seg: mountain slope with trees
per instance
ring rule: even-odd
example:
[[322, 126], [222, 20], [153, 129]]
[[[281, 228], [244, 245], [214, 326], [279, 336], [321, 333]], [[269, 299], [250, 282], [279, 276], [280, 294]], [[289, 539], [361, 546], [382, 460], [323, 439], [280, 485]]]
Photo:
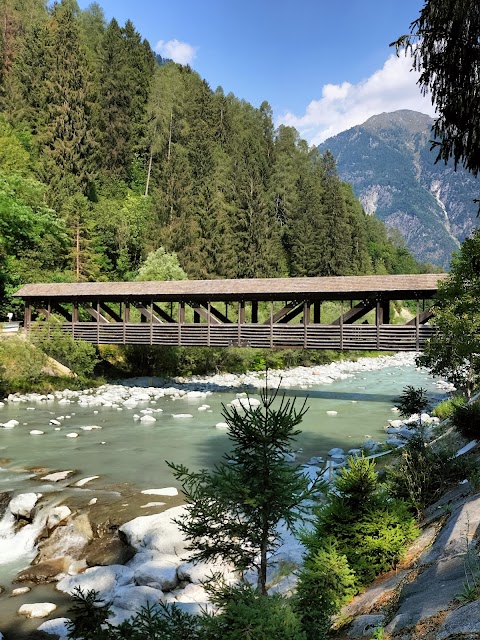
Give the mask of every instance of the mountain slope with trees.
[[390, 239], [383, 224], [365, 213], [349, 187], [339, 179], [333, 155], [309, 147], [292, 127], [274, 128], [271, 109], [266, 101], [258, 108], [218, 88], [214, 90], [191, 68], [160, 59], [128, 20], [123, 27], [113, 18], [108, 25], [98, 3], [82, 11], [74, 0], [64, 0], [47, 7], [43, 0], [0, 0], [0, 18], [4, 27], [0, 34], [0, 198], [5, 204], [0, 210], [0, 312], [12, 308], [11, 293], [25, 281], [127, 280], [135, 278], [147, 255], [160, 247], [178, 256], [179, 264], [189, 278], [304, 276], [413, 272], [421, 269], [398, 237]]
[[437, 152], [431, 148], [433, 118], [407, 109], [391, 113], [385, 113], [372, 117], [364, 123], [328, 139], [319, 148], [322, 153], [329, 149], [337, 160], [340, 177], [351, 183], [365, 210], [383, 220], [389, 229], [395, 229], [400, 232], [408, 247], [418, 260], [430, 262], [448, 269], [452, 254], [477, 225], [478, 204], [473, 201], [478, 197], [479, 181], [466, 170], [459, 166], [455, 172], [453, 161], [435, 163]]

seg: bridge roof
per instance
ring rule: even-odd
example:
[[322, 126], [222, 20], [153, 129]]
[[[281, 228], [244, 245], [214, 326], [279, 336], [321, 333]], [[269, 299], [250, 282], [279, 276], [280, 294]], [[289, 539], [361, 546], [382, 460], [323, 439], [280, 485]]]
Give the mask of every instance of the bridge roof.
[[372, 298], [380, 295], [391, 300], [432, 297], [437, 290], [439, 282], [446, 278], [448, 274], [415, 274], [411, 275], [349, 276], [289, 278], [197, 280], [128, 282], [94, 282], [27, 284], [20, 288], [14, 295], [28, 300], [40, 300], [53, 299], [59, 302], [97, 300], [110, 301], [155, 299], [156, 301], [203, 300], [220, 301], [243, 300], [293, 300], [298, 299], [341, 300]]

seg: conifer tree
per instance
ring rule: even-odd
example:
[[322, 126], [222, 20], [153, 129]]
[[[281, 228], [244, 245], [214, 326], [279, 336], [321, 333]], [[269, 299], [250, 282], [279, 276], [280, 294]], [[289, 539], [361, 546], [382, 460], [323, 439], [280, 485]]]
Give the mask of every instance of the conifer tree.
[[351, 272], [350, 252], [352, 244], [347, 212], [341, 190], [341, 184], [337, 174], [335, 159], [328, 150], [323, 157], [323, 221], [322, 225], [323, 235], [323, 241], [321, 247], [321, 253], [322, 261], [319, 275], [326, 276], [332, 276], [345, 275]]
[[43, 145], [42, 162], [42, 175], [50, 187], [50, 199], [61, 202], [67, 197], [77, 194], [90, 195], [95, 177], [93, 158], [95, 142], [91, 124], [93, 89], [85, 50], [80, 38], [80, 32], [72, 3], [67, 0], [54, 6], [50, 20], [46, 61], [46, 99], [47, 109], [46, 126], [41, 135]]
[[244, 409], [223, 407], [223, 415], [229, 427], [229, 436], [233, 446], [229, 457], [236, 461], [230, 465], [227, 458], [212, 471], [190, 472], [185, 466], [169, 463], [176, 478], [182, 482], [187, 505], [187, 518], [177, 522], [191, 544], [194, 557], [199, 560], [220, 560], [233, 563], [236, 569], [244, 572], [252, 567], [257, 571], [257, 590], [262, 595], [266, 594], [268, 555], [280, 546], [281, 539], [278, 529], [279, 522], [283, 519], [290, 530], [305, 512], [304, 502], [317, 488], [308, 489], [308, 479], [284, 459], [298, 431], [294, 428], [300, 424], [306, 410], [304, 405], [298, 410], [293, 402], [284, 397], [276, 404], [278, 392], [271, 392], [266, 389], [261, 392], [261, 405], [253, 406], [247, 401]]

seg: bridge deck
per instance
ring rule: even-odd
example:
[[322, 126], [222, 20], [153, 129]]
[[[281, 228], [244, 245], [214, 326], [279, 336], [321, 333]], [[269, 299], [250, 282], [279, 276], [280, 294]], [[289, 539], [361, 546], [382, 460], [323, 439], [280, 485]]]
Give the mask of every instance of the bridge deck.
[[[420, 301], [432, 298], [445, 274], [412, 275], [201, 281], [33, 284], [25, 285], [14, 295], [25, 298], [25, 327], [30, 330], [34, 315], [42, 315], [49, 319], [56, 319], [57, 325], [77, 339], [97, 344], [130, 344], [228, 347], [245, 346], [264, 348], [286, 347], [316, 349], [395, 350], [419, 350], [435, 329], [425, 324], [431, 316], [430, 310], [420, 309]], [[393, 300], [416, 300], [416, 316], [406, 325], [390, 324]], [[322, 325], [322, 302], [341, 301], [341, 313], [332, 323]]]

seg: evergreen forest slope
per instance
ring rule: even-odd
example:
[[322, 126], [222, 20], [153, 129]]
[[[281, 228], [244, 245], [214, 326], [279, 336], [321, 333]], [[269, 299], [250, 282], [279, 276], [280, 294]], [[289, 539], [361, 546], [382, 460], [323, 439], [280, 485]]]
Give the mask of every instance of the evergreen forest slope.
[[274, 128], [270, 106], [265, 102], [258, 108], [218, 88], [214, 90], [192, 68], [158, 58], [130, 21], [120, 26], [115, 19], [107, 24], [98, 3], [82, 11], [74, 0], [63, 0], [47, 8], [42, 0], [0, 0], [0, 110], [0, 314], [12, 308], [11, 292], [27, 281], [132, 280], [148, 254], [161, 246], [177, 255], [181, 266], [190, 278], [229, 278], [417, 272], [422, 269], [398, 237], [389, 238], [385, 226], [373, 216], [366, 215], [350, 186], [339, 179], [333, 155], [309, 147], [292, 127]]
[[418, 260], [431, 262], [448, 269], [452, 253], [477, 225], [478, 205], [473, 201], [478, 198], [480, 181], [460, 166], [454, 172], [453, 161], [446, 165], [442, 162], [435, 163], [436, 151], [431, 149], [433, 118], [415, 111], [401, 110], [391, 113], [384, 113], [372, 117], [364, 123], [341, 133], [325, 141], [318, 149], [323, 153], [329, 149], [337, 160], [340, 177], [351, 183], [366, 212], [377, 216], [387, 224], [388, 228], [400, 231], [409, 249]]

